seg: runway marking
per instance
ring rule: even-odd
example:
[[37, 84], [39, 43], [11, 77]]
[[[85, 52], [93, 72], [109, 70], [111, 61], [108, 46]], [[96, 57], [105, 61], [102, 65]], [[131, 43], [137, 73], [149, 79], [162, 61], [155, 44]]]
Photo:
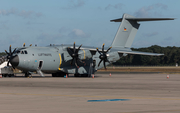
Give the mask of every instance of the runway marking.
[[19, 93], [0, 93], [0, 94], [5, 95], [20, 95], [35, 96], [47, 96], [62, 97], [60, 96], [69, 97], [84, 97], [99, 98], [107, 98], [105, 99], [110, 98], [115, 99], [119, 98], [124, 99], [142, 99], [157, 100], [180, 100], [180, 98], [156, 98], [142, 97], [127, 97], [113, 96], [99, 96], [85, 95], [62, 95], [48, 94], [33, 94]]
[[104, 100], [89, 100], [86, 102], [101, 102], [114, 101], [129, 101], [129, 99], [106, 99]]

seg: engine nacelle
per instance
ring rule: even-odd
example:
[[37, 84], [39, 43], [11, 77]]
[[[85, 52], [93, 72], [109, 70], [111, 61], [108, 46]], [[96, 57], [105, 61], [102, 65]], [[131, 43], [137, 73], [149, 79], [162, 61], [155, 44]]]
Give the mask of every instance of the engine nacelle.
[[79, 59], [83, 60], [92, 58], [92, 55], [90, 51], [88, 50], [81, 50], [77, 53], [79, 54]]
[[108, 60], [111, 62], [115, 62], [120, 59], [120, 57], [118, 53], [116, 52], [112, 52], [108, 54], [107, 53]]

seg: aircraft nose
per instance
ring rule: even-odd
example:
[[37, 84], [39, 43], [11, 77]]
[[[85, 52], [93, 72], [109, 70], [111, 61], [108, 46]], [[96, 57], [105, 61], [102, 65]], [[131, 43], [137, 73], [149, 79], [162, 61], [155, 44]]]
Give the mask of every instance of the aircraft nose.
[[18, 55], [16, 55], [12, 57], [10, 61], [10, 62], [13, 67], [17, 67], [19, 64], [19, 59]]

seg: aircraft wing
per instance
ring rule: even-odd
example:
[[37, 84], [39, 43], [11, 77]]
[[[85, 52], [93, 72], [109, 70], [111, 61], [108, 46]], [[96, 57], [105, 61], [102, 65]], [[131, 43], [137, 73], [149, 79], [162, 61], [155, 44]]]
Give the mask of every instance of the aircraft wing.
[[[161, 53], [155, 53], [145, 52], [135, 51], [131, 51], [123, 50], [125, 51], [121, 50], [123, 51], [118, 51], [119, 54], [123, 53], [127, 54], [140, 55], [144, 55], [157, 56], [161, 56], [165, 54]], [[96, 52], [97, 50], [94, 48], [90, 48], [88, 49], [92, 52]], [[87, 48], [86, 47], [86, 49], [87, 49]], [[106, 50], [105, 49], [105, 51], [106, 51]]]
[[129, 54], [140, 55], [144, 55], [157, 56], [161, 56], [165, 54], [160, 53], [153, 53], [147, 52], [133, 51], [118, 51], [119, 55], [121, 53]]
[[[157, 56], [161, 56], [165, 54], [161, 53], [157, 53], [143, 52], [137, 51], [123, 50], [118, 50], [119, 55], [120, 54], [124, 54], [122, 53], [129, 54], [140, 55], [144, 55]], [[97, 50], [95, 47], [83, 47], [80, 49], [86, 49], [90, 50], [93, 55], [95, 55], [95, 54]], [[73, 47], [69, 47], [72, 49], [73, 49]], [[98, 50], [101, 51], [101, 50], [102, 49]], [[106, 49], [105, 50], [106, 52]]]

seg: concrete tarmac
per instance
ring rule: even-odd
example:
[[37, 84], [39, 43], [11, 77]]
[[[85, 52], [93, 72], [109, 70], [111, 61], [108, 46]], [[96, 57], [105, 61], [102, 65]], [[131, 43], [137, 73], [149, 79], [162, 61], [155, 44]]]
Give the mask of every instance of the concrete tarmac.
[[[73, 77], [65, 78], [53, 78], [49, 75], [44, 75], [47, 76], [43, 78], [38, 75], [33, 75], [33, 78], [28, 78], [20, 77], [21, 73], [18, 77], [6, 78], [0, 78], [0, 113], [180, 113], [180, 74], [170, 74], [167, 80], [167, 74], [112, 74], [110, 77], [109, 74], [96, 74], [94, 78], [77, 78]], [[129, 99], [125, 101], [109, 101], [109, 99]], [[94, 102], [88, 102], [91, 100], [98, 100]]]

